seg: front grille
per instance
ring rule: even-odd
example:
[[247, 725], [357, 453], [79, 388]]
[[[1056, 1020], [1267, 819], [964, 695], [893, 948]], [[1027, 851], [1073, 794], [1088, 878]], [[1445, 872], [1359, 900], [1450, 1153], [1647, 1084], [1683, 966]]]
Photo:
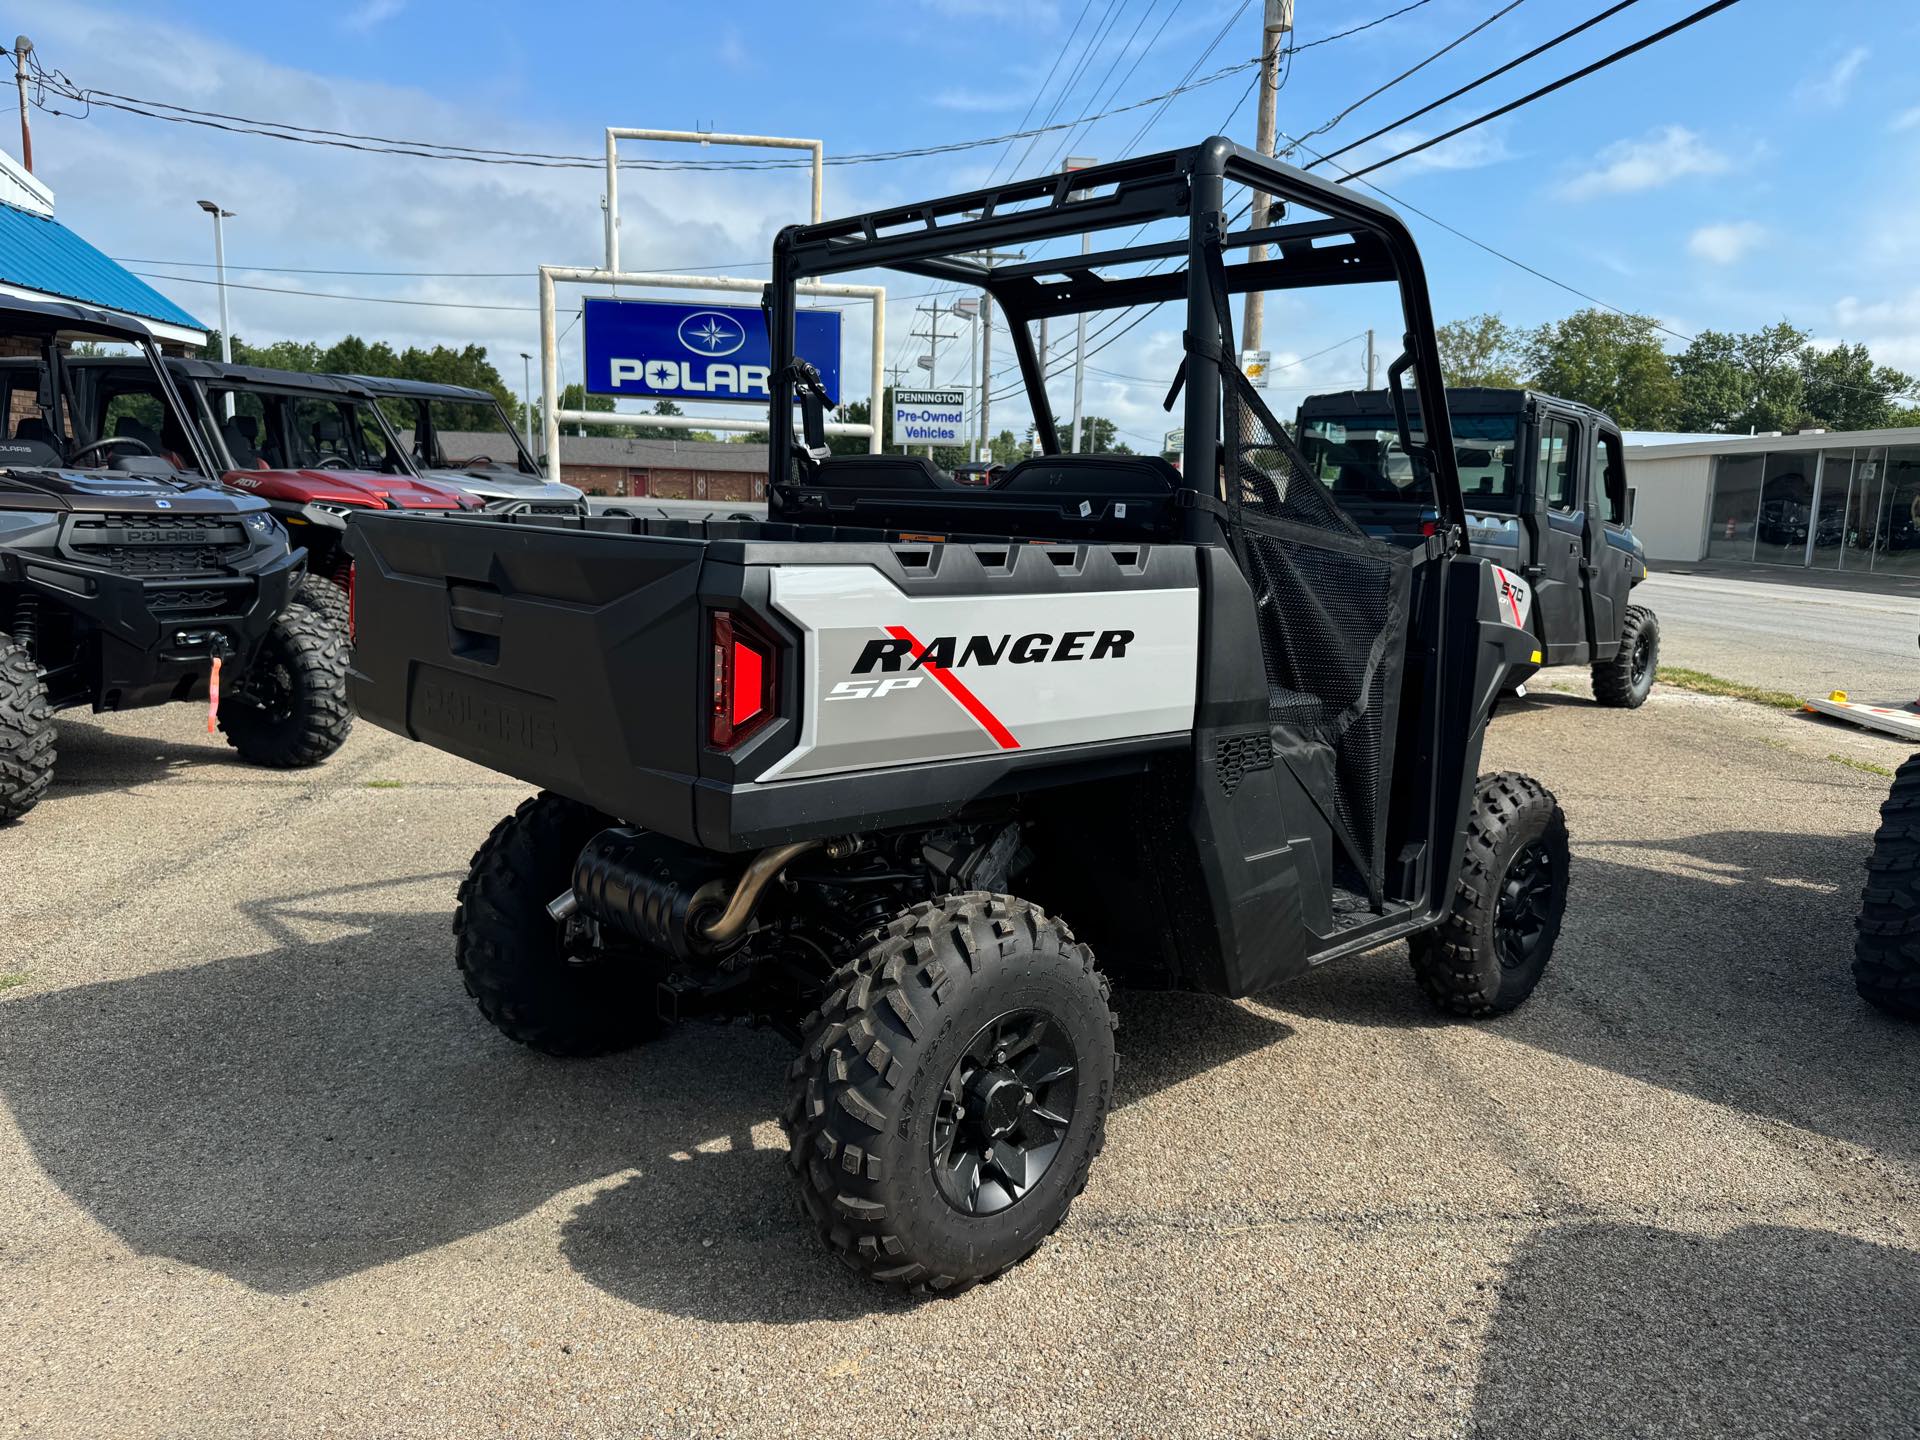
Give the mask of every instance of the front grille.
[[76, 559], [123, 574], [160, 575], [220, 571], [244, 556], [249, 547], [244, 525], [231, 517], [219, 516], [146, 514], [75, 518], [68, 533], [68, 544]]
[[222, 608], [229, 597], [229, 592], [217, 589], [173, 587], [148, 591], [148, 605], [155, 613], [176, 613], [213, 611]]

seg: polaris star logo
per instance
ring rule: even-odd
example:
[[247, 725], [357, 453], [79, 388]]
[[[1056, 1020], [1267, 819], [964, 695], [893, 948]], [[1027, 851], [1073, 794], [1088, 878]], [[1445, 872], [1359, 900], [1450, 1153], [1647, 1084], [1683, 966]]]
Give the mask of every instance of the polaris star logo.
[[1123, 658], [1136, 633], [1130, 630], [1070, 631], [1058, 636], [1043, 632], [1015, 635], [935, 636], [921, 646], [900, 627], [889, 627], [889, 639], [868, 641], [852, 670], [856, 674], [910, 670], [1035, 663]]
[[716, 358], [734, 353], [743, 347], [746, 338], [744, 330], [733, 318], [718, 312], [701, 312], [689, 316], [681, 321], [677, 332], [682, 344], [688, 349], [709, 358]]
[[161, 498], [154, 501], [156, 508], [163, 509], [168, 509], [172, 508], [172, 504], [171, 500]]

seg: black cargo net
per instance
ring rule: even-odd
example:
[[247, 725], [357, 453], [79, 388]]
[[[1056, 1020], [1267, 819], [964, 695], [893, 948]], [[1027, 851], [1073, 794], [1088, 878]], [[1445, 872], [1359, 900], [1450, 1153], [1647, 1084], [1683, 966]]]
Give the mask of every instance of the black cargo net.
[[1226, 501], [1235, 548], [1256, 600], [1275, 747], [1325, 812], [1377, 906], [1383, 898], [1385, 820], [1406, 635], [1413, 552], [1370, 538], [1348, 517], [1236, 366], [1223, 366]]

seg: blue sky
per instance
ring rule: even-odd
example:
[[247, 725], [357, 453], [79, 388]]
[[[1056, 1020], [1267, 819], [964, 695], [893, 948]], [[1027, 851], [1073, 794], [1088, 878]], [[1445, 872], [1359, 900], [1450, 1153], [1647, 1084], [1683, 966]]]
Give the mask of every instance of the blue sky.
[[[1017, 129], [1036, 93], [1043, 116], [1094, 35], [1100, 39], [1055, 118], [1138, 100], [1257, 54], [1260, 0], [938, 0], [813, 6], [521, 5], [385, 0], [318, 6], [64, 0], [15, 10], [45, 64], [81, 84], [228, 114], [456, 144], [593, 155], [605, 124], [819, 135], [832, 155], [949, 142]], [[1744, 3], [1549, 99], [1373, 177], [1392, 194], [1578, 288], [1682, 330], [1753, 328], [1785, 316], [1827, 340], [1866, 340], [1880, 358], [1920, 373], [1920, 93], [1910, 80], [1920, 5], [1832, 0], [1810, 13], [1783, 0]], [[211, 255], [201, 194], [240, 212], [227, 231], [231, 279], [256, 286], [435, 301], [455, 308], [426, 308], [235, 290], [235, 329], [249, 338], [379, 336], [401, 343], [480, 340], [517, 384], [520, 351], [535, 349], [534, 265], [597, 262], [602, 247], [599, 174], [393, 158], [222, 133], [95, 109], [85, 120], [35, 112], [37, 158], [65, 221], [140, 270], [203, 318], [218, 310], [201, 268]], [[1103, 157], [1189, 142], [1220, 129], [1251, 144], [1255, 109], [1244, 73], [1036, 144], [829, 170], [828, 213], [953, 191], [1070, 153]], [[794, 173], [679, 174], [623, 176], [623, 257], [630, 269], [734, 264], [755, 275], [775, 228], [803, 216], [804, 184]], [[1282, 130], [1307, 130], [1500, 9], [1504, 0], [1431, 0], [1406, 15], [1296, 56], [1279, 102]], [[1583, 19], [1601, 0], [1527, 0], [1472, 39], [1352, 114], [1323, 143], [1356, 138]], [[1583, 301], [1412, 216], [1441, 319], [1492, 309], [1523, 325], [1562, 315]], [[1586, 35], [1361, 153], [1376, 157], [1486, 109], [1687, 13], [1696, 0], [1644, 0]], [[1177, 352], [1177, 318], [1161, 312], [1101, 354], [1089, 404], [1141, 438], [1163, 427], [1156, 400]], [[1270, 311], [1267, 344], [1282, 363], [1307, 356], [1367, 323], [1354, 308], [1310, 299]], [[1297, 39], [1306, 43], [1394, 9], [1405, 0], [1298, 0]], [[1297, 387], [1354, 383], [1359, 351], [1349, 342], [1288, 372]], [[914, 299], [890, 306], [888, 351], [902, 358]], [[450, 272], [436, 276], [297, 275], [269, 267]], [[850, 324], [848, 371], [864, 375], [864, 325]], [[942, 383], [958, 380], [962, 360], [943, 358]], [[533, 29], [564, 15], [569, 32]], [[564, 350], [577, 374], [578, 330]]]

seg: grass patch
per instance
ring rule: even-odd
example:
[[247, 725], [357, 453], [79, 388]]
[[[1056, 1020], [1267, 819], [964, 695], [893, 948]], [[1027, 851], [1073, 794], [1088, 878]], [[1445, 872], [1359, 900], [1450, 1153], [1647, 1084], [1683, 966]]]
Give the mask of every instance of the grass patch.
[[1697, 693], [1732, 698], [1783, 710], [1796, 711], [1803, 709], [1803, 699], [1791, 694], [1750, 685], [1686, 668], [1660, 666], [1655, 674], [1658, 682]]
[[29, 977], [26, 972], [11, 974], [0, 974], [0, 993], [26, 983]]
[[1830, 752], [1825, 759], [1855, 770], [1883, 777], [1891, 778], [1894, 773], [1892, 769], [1870, 761]]
[[394, 789], [403, 788], [406, 782], [395, 779], [374, 779], [364, 782], [365, 788], [380, 789]]

